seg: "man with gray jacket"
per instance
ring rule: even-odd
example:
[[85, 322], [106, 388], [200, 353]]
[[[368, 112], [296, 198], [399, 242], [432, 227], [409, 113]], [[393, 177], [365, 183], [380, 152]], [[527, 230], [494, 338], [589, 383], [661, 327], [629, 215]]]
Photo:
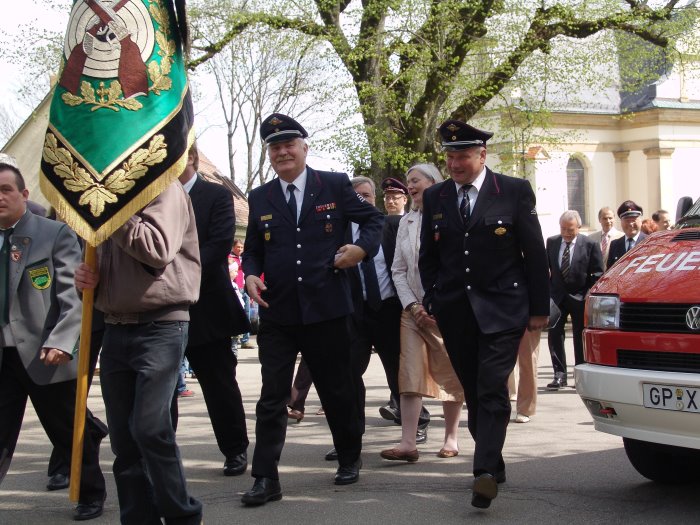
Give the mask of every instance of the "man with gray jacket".
[[[27, 400], [31, 399], [34, 408], [59, 457], [66, 464], [70, 463], [76, 390], [77, 361], [74, 357], [80, 330], [81, 304], [73, 284], [73, 270], [80, 260], [81, 253], [76, 236], [65, 224], [40, 217], [27, 210], [28, 191], [20, 171], [13, 159], [2, 155], [0, 162], [0, 372], [0, 483], [7, 471], [19, 436]], [[87, 520], [101, 516], [105, 497], [105, 482], [99, 464], [100, 432], [91, 416], [86, 421], [79, 503], [75, 511], [74, 520]]]
[[98, 248], [98, 269], [95, 273], [84, 263], [76, 270], [75, 281], [77, 289], [96, 288], [95, 307], [105, 314], [105, 329], [100, 366], [100, 379], [115, 460], [113, 468], [120, 504], [120, 516], [122, 524], [143, 523], [160, 523], [160, 516], [168, 523], [200, 525], [203, 505], [187, 493], [183, 466], [171, 421], [170, 406], [187, 340], [190, 305], [198, 300], [201, 269], [195, 217], [191, 203], [181, 184], [176, 180], [149, 204], [133, 216]]

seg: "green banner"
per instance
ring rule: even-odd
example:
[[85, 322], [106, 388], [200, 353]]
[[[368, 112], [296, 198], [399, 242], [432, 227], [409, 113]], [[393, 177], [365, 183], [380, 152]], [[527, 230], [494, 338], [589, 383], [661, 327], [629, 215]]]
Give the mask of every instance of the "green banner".
[[93, 246], [101, 243], [135, 213], [146, 205], [181, 174], [185, 166], [187, 151], [192, 142], [193, 111], [184, 65], [180, 32], [171, 0], [76, 0], [73, 5], [64, 43], [62, 69], [53, 97], [41, 165], [41, 189], [60, 217]]

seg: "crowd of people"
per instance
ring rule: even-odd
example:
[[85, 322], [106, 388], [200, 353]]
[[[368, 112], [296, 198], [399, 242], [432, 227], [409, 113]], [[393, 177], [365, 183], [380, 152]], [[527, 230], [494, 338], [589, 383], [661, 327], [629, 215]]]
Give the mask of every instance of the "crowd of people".
[[[544, 241], [530, 182], [496, 173], [486, 166], [486, 145], [492, 134], [457, 120], [446, 120], [439, 129], [448, 180], [434, 164], [414, 164], [402, 180], [388, 177], [381, 185], [386, 216], [376, 207], [376, 185], [371, 178], [315, 170], [306, 164], [308, 134], [300, 122], [277, 112], [263, 120], [260, 131], [276, 178], [250, 192], [246, 242], [233, 238], [235, 218], [230, 192], [198, 175], [199, 155], [195, 144], [189, 151], [185, 172], [99, 247], [97, 268], [80, 262], [80, 242], [65, 224], [28, 211], [28, 193], [19, 167], [9, 156], [0, 157], [0, 333], [0, 396], [0, 458], [0, 482], [9, 467], [29, 397], [54, 447], [48, 489], [68, 487], [76, 377], [76, 350], [80, 327], [80, 293], [93, 288], [100, 326], [93, 330], [94, 362], [100, 349], [100, 385], [105, 404], [122, 523], [201, 523], [204, 506], [189, 493], [176, 438], [183, 359], [187, 361], [202, 391], [227, 477], [248, 471], [248, 436], [241, 393], [236, 379], [237, 347], [250, 348], [249, 301], [259, 304], [258, 353], [263, 384], [256, 407], [255, 443], [251, 471], [255, 483], [240, 499], [245, 506], [258, 506], [283, 498], [279, 467], [288, 420], [302, 421], [306, 394], [314, 383], [334, 442], [325, 459], [338, 462], [333, 483], [347, 486], [360, 480], [365, 416], [364, 374], [374, 350], [384, 367], [388, 397], [379, 414], [401, 426], [400, 442], [380, 453], [388, 461], [418, 462], [418, 444], [426, 441], [431, 417], [422, 400], [441, 400], [446, 425], [437, 457], [448, 459], [459, 455], [459, 422], [466, 401], [468, 430], [474, 441], [472, 506], [488, 509], [507, 477], [502, 453], [513, 399], [516, 403], [515, 423], [528, 423], [536, 411], [538, 353], [542, 331], [546, 329], [554, 376], [550, 391], [568, 386], [564, 325], [571, 318], [576, 364], [583, 362], [582, 333], [585, 295], [605, 270], [654, 230], [670, 228], [669, 212], [658, 210], [646, 224], [641, 207], [628, 199], [616, 209], [623, 231], [615, 230], [613, 209], [605, 207], [598, 213], [601, 231], [583, 236], [580, 214], [570, 209], [560, 216], [560, 234]], [[87, 521], [102, 514], [106, 493], [97, 455], [108, 427], [87, 412], [80, 493], [74, 519]], [[293, 381], [299, 353], [303, 358]]]

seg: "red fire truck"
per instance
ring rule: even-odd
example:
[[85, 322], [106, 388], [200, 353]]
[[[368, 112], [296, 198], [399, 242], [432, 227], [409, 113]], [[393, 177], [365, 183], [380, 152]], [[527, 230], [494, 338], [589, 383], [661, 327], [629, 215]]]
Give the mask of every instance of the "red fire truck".
[[667, 483], [700, 481], [700, 198], [695, 204], [687, 197], [680, 201], [677, 223], [673, 230], [655, 233], [628, 253], [606, 272], [591, 290], [586, 302], [586, 328], [584, 332], [584, 354], [586, 363], [575, 368], [576, 389], [593, 418], [597, 430], [622, 437], [627, 457], [638, 472], [651, 480]]

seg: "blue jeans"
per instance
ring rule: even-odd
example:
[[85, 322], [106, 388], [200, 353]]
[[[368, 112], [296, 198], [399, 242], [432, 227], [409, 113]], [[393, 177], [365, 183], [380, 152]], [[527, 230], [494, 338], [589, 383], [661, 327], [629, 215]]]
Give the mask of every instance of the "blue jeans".
[[[250, 319], [250, 299], [247, 293], [245, 291], [242, 293], [244, 310], [247, 317]], [[250, 333], [241, 334], [240, 339], [240, 344], [244, 344], [248, 342], [250, 337]]]
[[110, 432], [112, 450], [116, 456], [113, 467], [119, 500], [121, 524], [161, 524], [160, 516], [164, 517], [167, 524], [197, 525], [201, 522], [202, 504], [187, 494], [184, 471], [171, 422], [170, 407], [187, 340], [188, 323], [172, 321], [125, 325], [107, 324], [103, 344], [100, 379]]
[[189, 364], [187, 358], [183, 358], [180, 367], [178, 374], [178, 377], [176, 385], [176, 393], [179, 394], [186, 390], [186, 379], [185, 381], [186, 374], [189, 370]]

